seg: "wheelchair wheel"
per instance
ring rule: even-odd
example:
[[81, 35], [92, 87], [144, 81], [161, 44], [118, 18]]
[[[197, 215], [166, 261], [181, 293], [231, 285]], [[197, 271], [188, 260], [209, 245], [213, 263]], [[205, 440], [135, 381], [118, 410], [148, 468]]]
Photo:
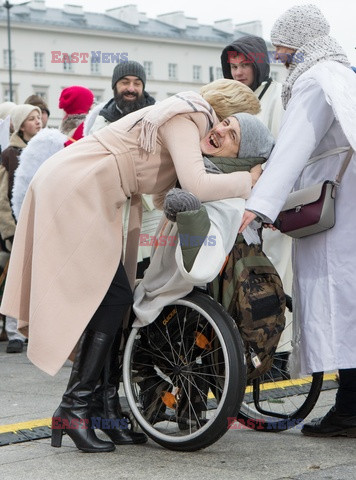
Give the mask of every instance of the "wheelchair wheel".
[[[300, 378], [292, 378], [288, 368], [288, 352], [275, 353], [272, 369], [253, 381], [252, 384], [247, 386], [245, 396], [239, 413], [238, 420], [242, 425], [257, 430], [269, 432], [274, 432], [287, 430], [296, 426], [302, 422], [313, 409], [318, 399], [323, 383], [323, 372], [315, 373], [313, 375]], [[283, 350], [283, 345], [279, 345], [279, 350]], [[289, 308], [291, 311], [291, 304]]]
[[240, 408], [246, 386], [246, 368], [242, 341], [234, 322], [221, 306], [206, 294], [194, 291], [186, 297], [166, 307], [153, 323], [145, 327], [133, 329], [126, 343], [123, 366], [123, 379], [127, 400], [135, 418], [145, 433], [156, 442], [169, 449], [180, 451], [193, 451], [207, 447], [217, 441], [229, 428], [229, 417], [235, 417]]

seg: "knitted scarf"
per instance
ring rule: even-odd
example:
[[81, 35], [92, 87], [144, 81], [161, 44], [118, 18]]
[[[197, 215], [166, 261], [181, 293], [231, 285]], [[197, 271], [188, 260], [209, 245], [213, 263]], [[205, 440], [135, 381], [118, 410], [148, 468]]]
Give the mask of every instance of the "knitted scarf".
[[[328, 61], [335, 61], [349, 67], [350, 64], [341, 46], [333, 38], [328, 35], [324, 35], [313, 39], [309, 42], [301, 46], [295, 53], [293, 57], [293, 60], [289, 68], [289, 73], [282, 87], [282, 102], [285, 110], [291, 97], [293, 85], [300, 75], [304, 73], [319, 62]], [[299, 63], [295, 60], [298, 59]]]
[[207, 131], [218, 121], [217, 117], [213, 109], [208, 102], [204, 100], [202, 96], [192, 91], [188, 91], [177, 94], [162, 101], [156, 104], [150, 110], [149, 109], [139, 121], [142, 121], [141, 133], [139, 138], [140, 146], [149, 153], [155, 153], [157, 141], [157, 132], [159, 127], [176, 115], [194, 112], [201, 112], [206, 115], [208, 122], [208, 126]]
[[265, 163], [266, 159], [262, 157], [240, 158], [223, 157], [203, 156], [204, 165], [207, 172], [216, 174], [217, 173], [229, 173], [243, 171], [249, 171], [256, 165]]

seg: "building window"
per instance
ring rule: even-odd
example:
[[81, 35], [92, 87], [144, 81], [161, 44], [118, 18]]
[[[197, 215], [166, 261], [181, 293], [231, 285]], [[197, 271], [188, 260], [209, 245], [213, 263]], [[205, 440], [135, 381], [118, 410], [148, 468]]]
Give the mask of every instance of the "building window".
[[177, 78], [177, 64], [169, 63], [168, 66], [168, 78], [171, 80], [176, 80]]
[[70, 60], [68, 61], [67, 62], [64, 58], [63, 66], [63, 70], [66, 72], [73, 72], [73, 65]]
[[[3, 101], [10, 101], [10, 90], [9, 85], [4, 85], [3, 88]], [[12, 91], [12, 101], [15, 103], [17, 103], [17, 92], [16, 87], [13, 86]]]
[[42, 52], [34, 52], [34, 66], [35, 70], [44, 70], [45, 68], [45, 54]]
[[91, 59], [90, 68], [91, 74], [93, 74], [97, 75], [101, 73], [101, 67], [100, 69], [101, 64], [100, 62], [94, 61], [93, 62], [93, 58]]
[[218, 79], [223, 78], [223, 74], [222, 69], [221, 67], [216, 67], [216, 79]]
[[202, 70], [201, 66], [195, 65], [193, 65], [193, 81], [201, 81], [201, 72]]
[[43, 90], [37, 90], [33, 93], [36, 95], [40, 97], [45, 101], [47, 100], [47, 95], [45, 91]]
[[[4, 49], [3, 52], [3, 63], [5, 68], [8, 68], [9, 66], [9, 51], [8, 49]], [[11, 66], [14, 67], [15, 67], [15, 59], [14, 50], [11, 50]]]
[[144, 68], [147, 78], [152, 79], [153, 77], [153, 63], [150, 61], [144, 61], [144, 65], [143, 63]]
[[46, 102], [47, 102], [48, 96], [48, 87], [46, 86], [39, 86], [33, 85], [32, 84], [33, 94], [39, 96]]

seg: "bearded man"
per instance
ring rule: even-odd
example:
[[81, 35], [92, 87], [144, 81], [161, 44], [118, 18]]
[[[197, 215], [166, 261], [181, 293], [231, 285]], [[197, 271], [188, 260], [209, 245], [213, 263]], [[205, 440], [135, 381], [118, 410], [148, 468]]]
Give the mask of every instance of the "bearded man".
[[130, 113], [155, 103], [155, 99], [148, 94], [145, 90], [146, 76], [144, 68], [141, 64], [135, 61], [129, 61], [124, 63], [120, 63], [115, 66], [112, 77], [113, 98], [103, 106], [101, 105], [96, 108], [88, 119], [88, 123], [85, 129], [86, 134], [96, 131]]

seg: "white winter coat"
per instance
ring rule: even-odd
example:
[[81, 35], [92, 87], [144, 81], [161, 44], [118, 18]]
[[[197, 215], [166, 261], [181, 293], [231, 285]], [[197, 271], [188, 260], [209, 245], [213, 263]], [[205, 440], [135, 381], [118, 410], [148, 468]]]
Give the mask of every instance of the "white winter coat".
[[[356, 253], [354, 237], [356, 231], [355, 198], [356, 172], [356, 155], [354, 154], [337, 192], [335, 227], [323, 233], [295, 240], [293, 245], [294, 301], [294, 311], [297, 328], [293, 356], [295, 370], [302, 374], [338, 369], [356, 368]], [[328, 179], [334, 180], [347, 153], [331, 154], [307, 167], [308, 159], [340, 147], [347, 147], [351, 144], [356, 150], [356, 77], [353, 71], [338, 63], [328, 61], [315, 65], [297, 79], [284, 116], [277, 143], [262, 176], [254, 188], [245, 208], [260, 213], [274, 221], [285, 202], [288, 193], [293, 189], [303, 188]]]

